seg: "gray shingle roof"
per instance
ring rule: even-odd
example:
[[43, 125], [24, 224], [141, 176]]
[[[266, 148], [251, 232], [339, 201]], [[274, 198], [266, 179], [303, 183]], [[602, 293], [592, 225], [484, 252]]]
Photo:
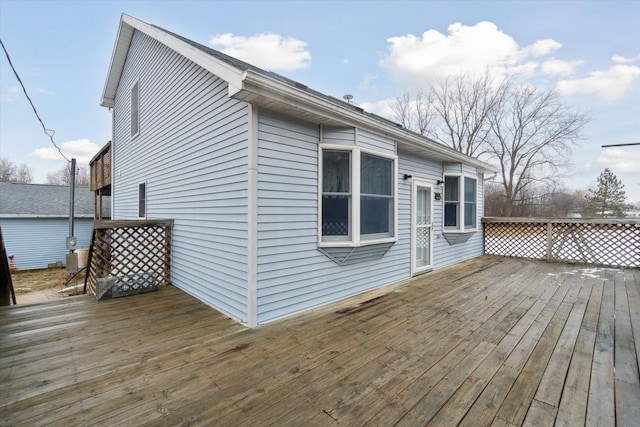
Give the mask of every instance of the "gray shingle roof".
[[[68, 216], [70, 190], [68, 186], [35, 184], [19, 184], [0, 182], [0, 215], [6, 215], [17, 216], [21, 215], [64, 216]], [[88, 187], [75, 187], [75, 216], [93, 216], [94, 204], [94, 196]]]
[[[196, 48], [242, 71], [249, 70], [253, 71], [262, 75], [270, 77], [283, 83], [296, 88], [343, 107], [350, 109], [384, 124], [404, 129], [408, 133], [416, 133], [408, 129], [405, 129], [401, 124], [383, 117], [366, 111], [362, 108], [356, 105], [312, 89], [301, 83], [274, 72], [265, 70], [253, 65], [196, 42], [180, 35], [167, 30], [156, 25], [152, 26], [171, 35]], [[429, 140], [430, 142], [447, 147], [437, 141]]]

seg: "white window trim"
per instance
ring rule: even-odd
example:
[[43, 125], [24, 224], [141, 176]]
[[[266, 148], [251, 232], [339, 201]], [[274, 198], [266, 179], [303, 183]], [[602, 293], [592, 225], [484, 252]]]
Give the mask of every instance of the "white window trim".
[[[148, 215], [148, 192], [147, 183], [146, 181], [142, 181], [137, 183], [137, 214], [139, 219], [146, 219]], [[140, 185], [144, 185], [144, 198], [145, 206], [144, 216], [140, 216]]]
[[[477, 232], [478, 228], [479, 217], [478, 213], [479, 201], [478, 195], [479, 191], [478, 184], [480, 181], [477, 176], [471, 174], [459, 173], [443, 173], [443, 181], [447, 180], [446, 177], [459, 177], [459, 193], [460, 197], [459, 204], [460, 202], [459, 222], [458, 227], [445, 226], [445, 212], [446, 198], [445, 183], [443, 182], [442, 192], [443, 195], [442, 200], [442, 228], [444, 233], [472, 233]], [[465, 204], [464, 197], [464, 178], [474, 179], [476, 182], [476, 198], [475, 202], [476, 208], [476, 227], [472, 228], [465, 228], [464, 225]]]
[[[394, 154], [385, 153], [350, 145], [330, 144], [320, 143], [318, 146], [318, 177], [318, 220], [317, 225], [318, 247], [356, 247], [397, 241], [398, 231], [398, 157]], [[362, 240], [360, 233], [360, 157], [361, 153], [388, 159], [393, 160], [393, 180], [392, 184], [393, 192], [393, 236], [383, 238], [367, 240]], [[322, 240], [322, 193], [323, 173], [322, 154], [323, 150], [351, 151], [351, 195], [352, 199], [351, 222], [351, 239], [347, 240]]]
[[140, 127], [141, 129], [140, 122], [141, 124], [140, 117], [140, 87], [139, 80], [136, 80], [129, 89], [130, 99], [130, 134], [133, 127], [133, 98], [132, 96], [134, 87], [138, 86], [137, 87], [137, 130], [135, 134], [131, 134], [130, 139], [132, 140], [138, 137], [140, 133]]

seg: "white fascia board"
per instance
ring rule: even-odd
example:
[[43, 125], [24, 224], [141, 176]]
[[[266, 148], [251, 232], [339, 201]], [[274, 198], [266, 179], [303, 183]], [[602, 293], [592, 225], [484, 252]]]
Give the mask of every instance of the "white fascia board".
[[158, 28], [123, 13], [121, 20], [119, 31], [109, 70], [109, 75], [106, 83], [101, 105], [108, 107], [113, 107], [116, 89], [122, 72], [134, 30], [140, 31], [161, 43], [214, 74], [228, 83], [230, 95], [237, 92], [242, 86], [242, 71], [227, 63], [218, 59]]
[[432, 154], [449, 161], [460, 162], [476, 167], [483, 171], [496, 172], [494, 167], [480, 160], [470, 157], [444, 146], [434, 143], [427, 143], [423, 137], [409, 132], [405, 129], [389, 125], [385, 125], [374, 119], [347, 108], [341, 107], [313, 94], [282, 83], [276, 80], [247, 69], [243, 74], [243, 91], [259, 94], [304, 110], [350, 125], [379, 133], [382, 131], [388, 137], [418, 149], [427, 155]]
[[123, 70], [127, 54], [134, 30], [131, 26], [124, 23], [124, 14], [120, 22], [114, 47], [112, 54], [107, 77], [103, 91], [102, 98], [100, 105], [110, 108], [114, 107], [114, 100], [119, 80]]

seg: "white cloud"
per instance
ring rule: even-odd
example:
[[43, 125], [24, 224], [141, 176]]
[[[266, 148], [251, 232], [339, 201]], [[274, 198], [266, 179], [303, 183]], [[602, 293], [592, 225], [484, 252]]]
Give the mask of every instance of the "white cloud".
[[375, 93], [373, 94], [378, 94], [379, 92], [378, 87], [374, 84], [375, 80], [379, 77], [377, 75], [368, 73], [363, 78], [362, 82], [358, 85], [358, 89], [365, 91], [369, 91]]
[[541, 66], [541, 72], [548, 75], [555, 76], [568, 76], [574, 73], [577, 66], [582, 64], [585, 62], [578, 60], [572, 61], [568, 61], [556, 59], [550, 59], [543, 62]]
[[364, 102], [357, 105], [362, 108], [366, 111], [387, 118], [391, 120], [395, 120], [395, 114], [390, 106], [396, 101], [393, 99], [385, 99], [375, 102]]
[[218, 35], [210, 37], [209, 43], [226, 54], [259, 67], [271, 70], [291, 71], [308, 67], [311, 62], [311, 55], [307, 49], [306, 42], [290, 37], [283, 37], [277, 34], [265, 33], [249, 37], [239, 36], [229, 33]]
[[615, 65], [606, 70], [599, 70], [591, 72], [588, 77], [577, 79], [559, 81], [556, 87], [559, 93], [566, 96], [577, 94], [596, 94], [601, 100], [609, 102], [617, 100], [623, 97], [637, 82], [640, 77], [640, 67], [627, 65]]
[[640, 60], [640, 54], [635, 57], [629, 58], [619, 55], [615, 55], [611, 58], [613, 62], [621, 64], [625, 64], [632, 63], [638, 60]]
[[449, 25], [446, 35], [434, 30], [425, 31], [420, 37], [412, 34], [388, 38], [389, 53], [382, 58], [380, 65], [385, 69], [398, 81], [405, 85], [422, 86], [426, 83], [437, 80], [444, 76], [459, 74], [481, 74], [486, 70], [501, 74], [507, 72], [531, 75], [537, 70], [538, 63], [529, 59], [542, 56], [560, 48], [561, 44], [551, 39], [539, 40], [527, 47], [521, 48], [512, 37], [504, 33], [493, 23], [484, 21], [472, 26], [466, 26], [460, 23]]
[[[13, 102], [17, 100], [21, 97], [26, 100], [24, 97], [22, 87], [18, 85], [8, 86], [6, 90], [6, 93], [2, 93], [2, 100], [6, 102]], [[27, 86], [26, 89], [30, 95], [36, 93], [36, 94], [53, 95], [55, 94], [55, 92], [41, 87], [37, 87]]]
[[624, 174], [634, 176], [640, 176], [640, 168], [637, 166], [640, 165], [640, 150], [636, 148], [631, 148], [611, 147], [603, 150], [596, 160], [598, 164], [608, 168], [617, 174]]
[[540, 64], [536, 62], [530, 61], [519, 65], [516, 65], [510, 68], [510, 72], [528, 77], [534, 76], [538, 69]]
[[551, 51], [556, 50], [562, 47], [561, 43], [558, 42], [552, 39], [545, 39], [536, 41], [531, 45], [526, 48], [526, 51], [530, 53], [533, 57], [543, 56], [549, 54]]
[[[26, 86], [27, 93], [38, 93], [42, 94], [51, 95], [55, 94], [55, 92], [41, 87]], [[22, 87], [18, 85], [13, 85], [15, 86], [10, 86], [8, 89], [9, 93], [14, 94], [19, 94], [23, 92]]]
[[350, 65], [351, 63], [350, 59], [346, 57], [341, 61], [346, 65]]
[[[61, 150], [68, 159], [75, 158], [79, 164], [88, 164], [91, 158], [96, 154], [100, 147], [96, 144], [91, 142], [87, 139], [79, 139], [65, 142], [58, 144]], [[59, 160], [63, 159], [57, 149], [52, 145], [48, 147], [39, 148], [33, 151], [30, 155], [41, 159]]]

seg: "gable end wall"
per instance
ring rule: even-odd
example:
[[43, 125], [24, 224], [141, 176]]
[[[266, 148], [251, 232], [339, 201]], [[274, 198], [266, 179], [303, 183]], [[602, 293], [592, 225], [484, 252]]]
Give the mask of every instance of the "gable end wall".
[[[147, 218], [171, 218], [175, 219], [173, 235], [172, 280], [173, 284], [219, 310], [240, 321], [247, 322], [247, 122], [248, 104], [229, 99], [227, 84], [209, 72], [140, 32], [135, 32], [116, 96], [114, 110], [113, 179], [114, 219], [135, 219], [138, 215], [138, 183], [147, 182]], [[130, 136], [130, 88], [137, 79], [140, 86], [140, 134], [133, 140]]]

